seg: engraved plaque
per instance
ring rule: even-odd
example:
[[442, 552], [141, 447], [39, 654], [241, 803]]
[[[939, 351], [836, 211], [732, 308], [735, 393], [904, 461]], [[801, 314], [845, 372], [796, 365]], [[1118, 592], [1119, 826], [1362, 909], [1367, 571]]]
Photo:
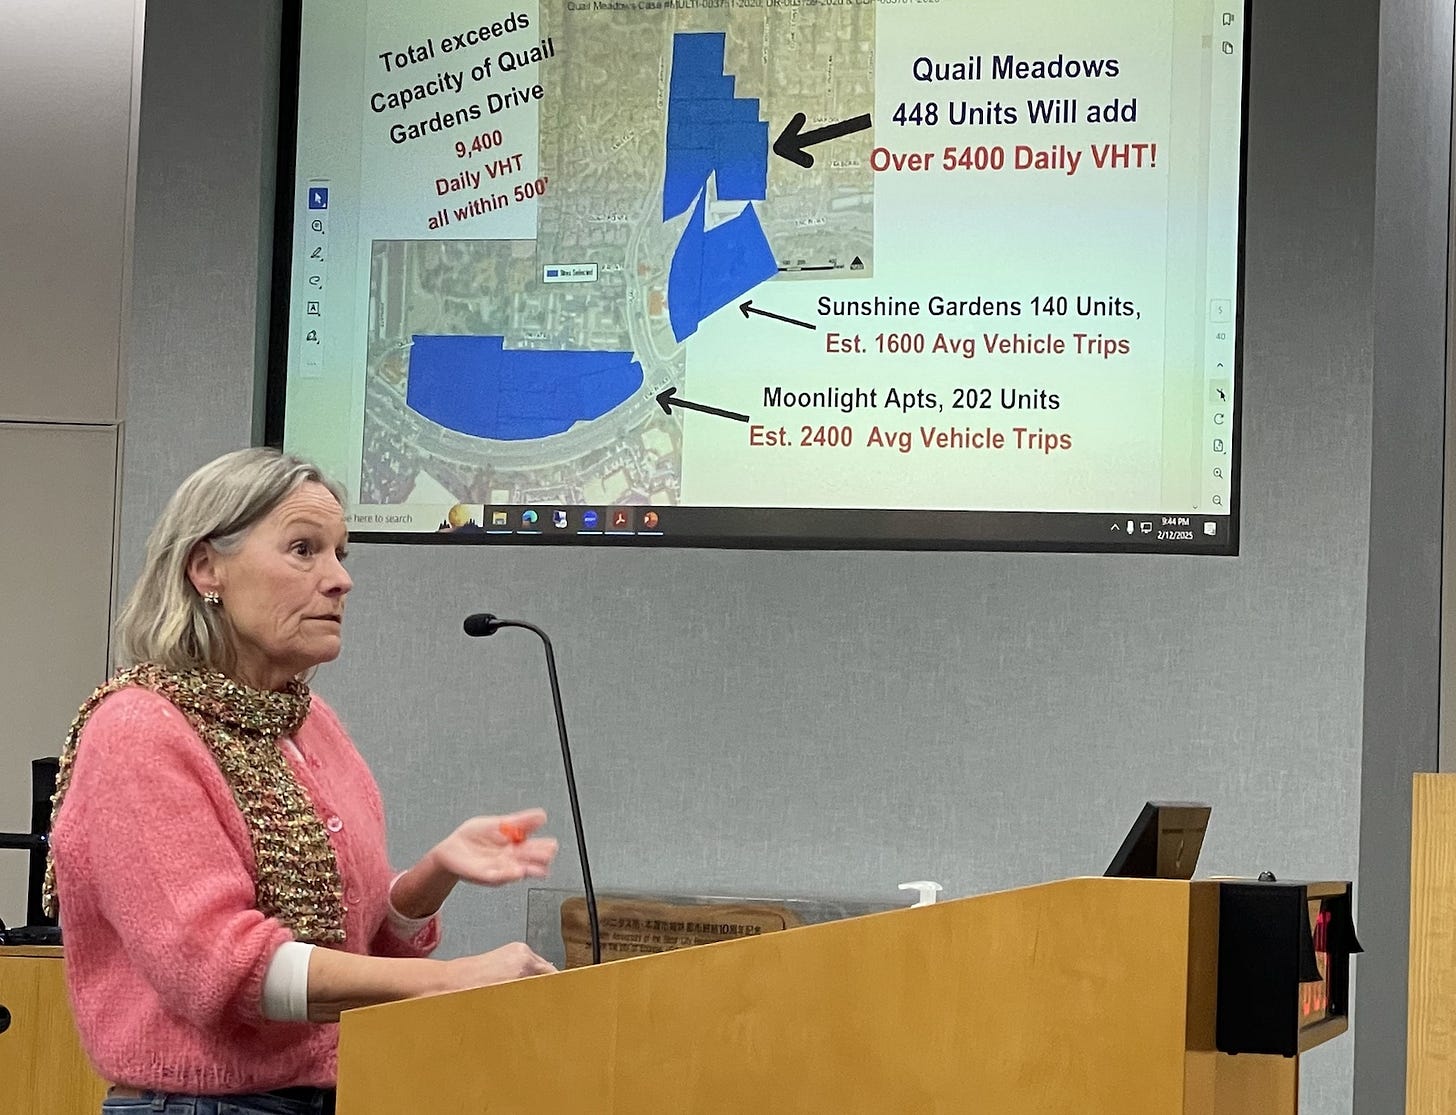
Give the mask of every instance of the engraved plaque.
[[[603, 962], [754, 936], [794, 927], [900, 908], [902, 903], [848, 902], [794, 898], [713, 897], [621, 892], [596, 895]], [[590, 964], [591, 950], [585, 897], [574, 892], [535, 888], [528, 894], [527, 943], [539, 954], [560, 966], [571, 968]]]
[[[663, 901], [598, 897], [598, 909], [602, 961], [606, 961], [746, 937], [804, 924], [793, 912], [784, 906], [735, 904], [686, 905]], [[561, 928], [567, 968], [590, 964], [590, 936], [585, 897], [571, 897], [561, 905]]]

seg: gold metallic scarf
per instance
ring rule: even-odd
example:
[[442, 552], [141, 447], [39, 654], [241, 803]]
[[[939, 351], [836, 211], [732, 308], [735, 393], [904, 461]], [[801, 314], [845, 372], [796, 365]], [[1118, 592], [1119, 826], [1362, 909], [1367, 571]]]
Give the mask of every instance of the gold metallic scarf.
[[[285, 924], [299, 941], [323, 945], [344, 943], [342, 888], [337, 863], [327, 832], [277, 741], [295, 732], [309, 713], [309, 687], [295, 679], [285, 691], [261, 691], [236, 683], [220, 673], [198, 670], [177, 672], [146, 662], [118, 673], [84, 702], [70, 729], [61, 754], [52, 816], [58, 811], [68, 788], [80, 733], [102, 699], [123, 688], [137, 686], [161, 695], [178, 708], [212, 753], [247, 824], [257, 866], [256, 907]], [[58, 908], [53, 860], [48, 857], [42, 900], [48, 916], [54, 917]]]

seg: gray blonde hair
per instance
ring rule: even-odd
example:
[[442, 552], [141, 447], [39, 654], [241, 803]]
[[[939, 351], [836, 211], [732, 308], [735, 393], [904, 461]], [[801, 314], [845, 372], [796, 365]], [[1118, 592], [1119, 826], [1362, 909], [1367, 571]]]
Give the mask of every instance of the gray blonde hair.
[[186, 574], [196, 544], [206, 541], [222, 554], [235, 552], [253, 526], [303, 483], [320, 482], [344, 505], [344, 491], [314, 464], [272, 448], [250, 448], [226, 454], [194, 471], [176, 490], [149, 536], [142, 572], [119, 613], [115, 630], [123, 666], [152, 661], [174, 670], [205, 669], [227, 672], [233, 664], [233, 647], [219, 609], [206, 605]]

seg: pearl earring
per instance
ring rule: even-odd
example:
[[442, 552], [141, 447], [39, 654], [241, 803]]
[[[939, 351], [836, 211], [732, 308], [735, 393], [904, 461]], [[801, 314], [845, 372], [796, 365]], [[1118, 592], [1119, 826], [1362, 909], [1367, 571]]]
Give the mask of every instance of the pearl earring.
[[220, 607], [222, 602], [219, 594], [215, 591], [210, 591], [202, 594], [202, 599], [205, 604], [212, 607]]

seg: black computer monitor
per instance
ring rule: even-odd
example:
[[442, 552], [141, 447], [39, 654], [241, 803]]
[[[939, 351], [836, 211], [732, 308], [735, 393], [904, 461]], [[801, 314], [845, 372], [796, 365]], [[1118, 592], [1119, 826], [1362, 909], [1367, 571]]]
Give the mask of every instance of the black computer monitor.
[[32, 796], [31, 831], [27, 833], [0, 833], [0, 850], [16, 850], [29, 852], [27, 899], [27, 925], [7, 928], [0, 919], [0, 944], [59, 944], [60, 936], [56, 920], [44, 914], [42, 892], [51, 823], [51, 802], [57, 783], [59, 761], [54, 756], [34, 760], [32, 764]]
[[[52, 822], [52, 800], [56, 790], [60, 760], [56, 757], [43, 757], [32, 761], [32, 798], [31, 831], [35, 834], [49, 836]], [[48, 849], [43, 847], [33, 851], [29, 861], [27, 913], [28, 923], [32, 926], [55, 926], [56, 920], [45, 915], [42, 902], [42, 892]]]
[[1144, 806], [1105, 873], [1105, 876], [1188, 880], [1192, 877], [1202, 845], [1212, 807], [1201, 803], [1148, 801]]

